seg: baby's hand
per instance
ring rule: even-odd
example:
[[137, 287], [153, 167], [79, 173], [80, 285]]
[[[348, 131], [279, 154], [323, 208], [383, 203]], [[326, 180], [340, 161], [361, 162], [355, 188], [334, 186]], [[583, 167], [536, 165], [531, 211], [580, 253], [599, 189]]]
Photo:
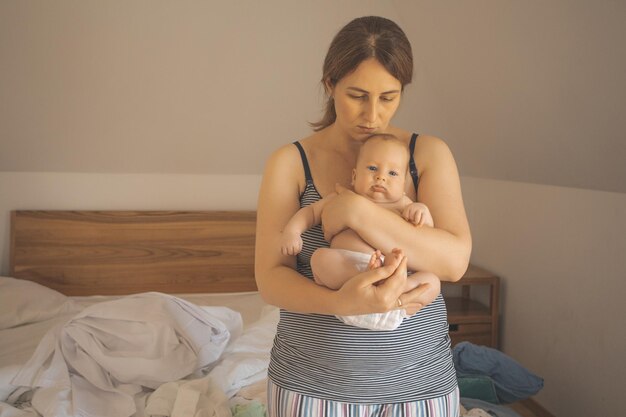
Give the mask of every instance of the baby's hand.
[[300, 234], [289, 233], [284, 231], [281, 238], [281, 253], [284, 255], [296, 255], [302, 251], [303, 242]]
[[428, 208], [424, 203], [415, 202], [408, 205], [404, 210], [402, 214], [403, 218], [417, 226], [422, 226], [424, 225], [432, 227], [434, 226], [433, 218]]

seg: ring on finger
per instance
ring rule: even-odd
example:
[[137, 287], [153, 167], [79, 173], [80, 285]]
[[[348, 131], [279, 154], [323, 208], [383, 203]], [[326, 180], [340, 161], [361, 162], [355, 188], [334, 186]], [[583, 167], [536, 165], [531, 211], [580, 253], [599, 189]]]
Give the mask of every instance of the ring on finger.
[[397, 302], [398, 307], [402, 307], [402, 302], [400, 298], [399, 299], [398, 297]]

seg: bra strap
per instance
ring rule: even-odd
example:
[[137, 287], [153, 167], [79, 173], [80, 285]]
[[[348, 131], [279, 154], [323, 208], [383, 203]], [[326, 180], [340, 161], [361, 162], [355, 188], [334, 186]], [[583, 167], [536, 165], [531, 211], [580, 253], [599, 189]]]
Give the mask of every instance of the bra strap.
[[298, 149], [300, 153], [304, 170], [305, 174], [305, 178], [307, 182], [313, 182], [312, 177], [309, 166], [305, 151], [304, 150], [301, 144], [297, 141], [293, 142], [293, 143]]
[[410, 139], [410, 160], [409, 162], [410, 174], [412, 178], [416, 194], [417, 194], [417, 190], [419, 181], [419, 175], [416, 164], [415, 165], [414, 155], [416, 140], [419, 135], [415, 132]]

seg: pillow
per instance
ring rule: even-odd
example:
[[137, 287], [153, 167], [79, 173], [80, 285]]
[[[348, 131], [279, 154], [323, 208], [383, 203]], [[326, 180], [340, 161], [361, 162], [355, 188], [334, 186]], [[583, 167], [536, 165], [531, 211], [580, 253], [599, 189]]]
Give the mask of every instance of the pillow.
[[46, 320], [69, 311], [73, 303], [69, 298], [58, 292], [31, 281], [6, 277], [0, 277], [0, 330], [18, 326], [25, 324]]

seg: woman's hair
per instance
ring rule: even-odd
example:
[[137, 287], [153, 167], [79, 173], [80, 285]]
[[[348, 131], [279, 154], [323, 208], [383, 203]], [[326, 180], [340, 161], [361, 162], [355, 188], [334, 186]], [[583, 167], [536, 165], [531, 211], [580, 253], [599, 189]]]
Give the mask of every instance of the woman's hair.
[[[360, 63], [370, 58], [375, 58], [386, 68], [388, 72], [401, 82], [402, 88], [412, 81], [413, 61], [411, 46], [405, 34], [397, 24], [386, 18], [374, 16], [368, 16], [352, 20], [338, 32], [332, 41], [325, 59], [323, 69], [322, 83], [325, 87], [326, 82], [333, 86], [341, 79], [355, 70]], [[324, 117], [318, 122], [310, 123], [314, 130], [319, 131], [335, 122], [336, 117], [334, 99], [327, 97]]]

